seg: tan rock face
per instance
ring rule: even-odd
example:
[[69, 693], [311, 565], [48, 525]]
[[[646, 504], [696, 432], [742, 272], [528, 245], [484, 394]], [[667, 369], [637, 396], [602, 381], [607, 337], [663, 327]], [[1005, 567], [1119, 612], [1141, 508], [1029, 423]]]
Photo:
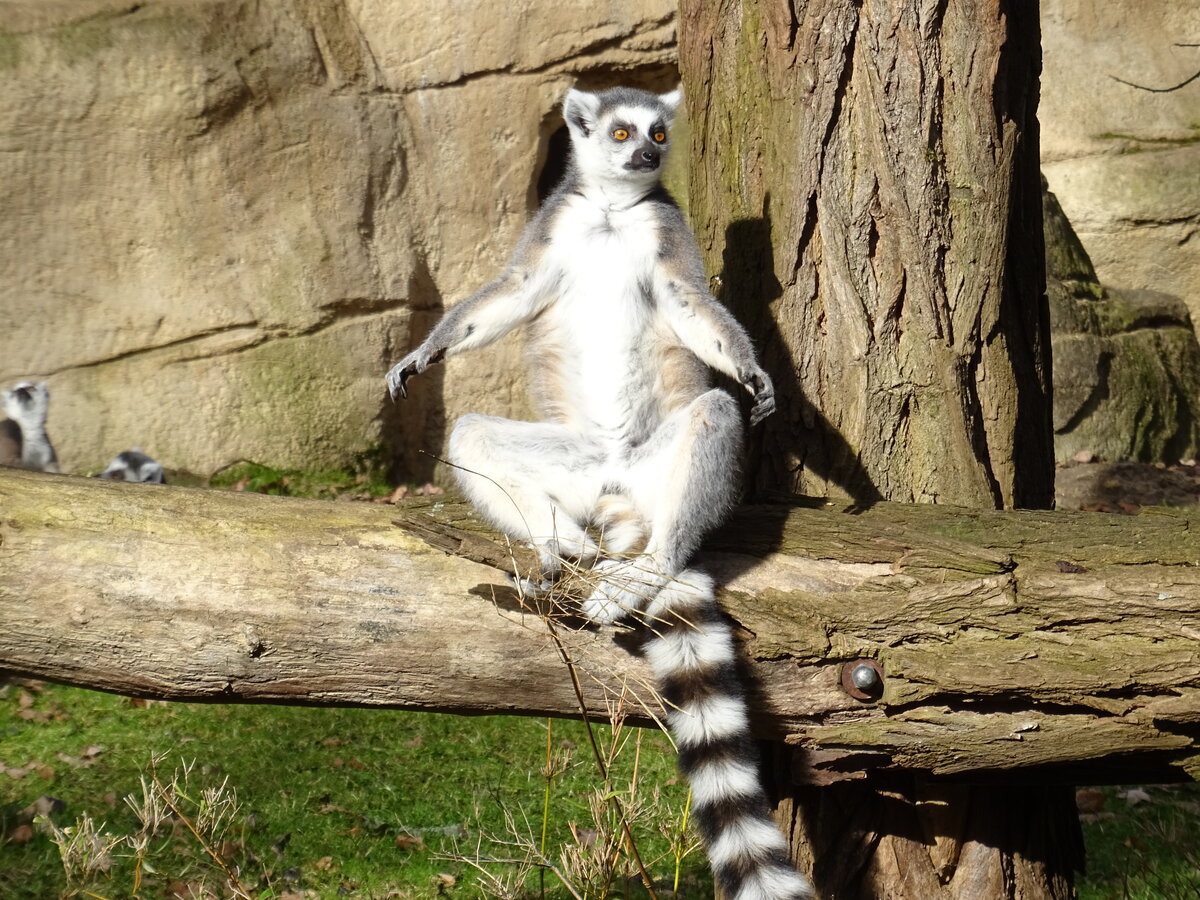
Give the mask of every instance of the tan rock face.
[[1054, 373], [1054, 439], [1056, 459], [1062, 464], [1082, 457], [1149, 462], [1176, 462], [1200, 453], [1200, 348], [1184, 304], [1172, 295], [1146, 290], [1110, 289], [1099, 282], [1090, 259], [1055, 198], [1043, 185], [1043, 215], [1045, 226], [1047, 277]]
[[1112, 288], [1161, 291], [1184, 299], [1194, 324], [1200, 320], [1200, 83], [1194, 82], [1178, 91], [1150, 92], [1116, 80], [1159, 89], [1179, 84], [1200, 70], [1200, 49], [1194, 46], [1200, 31], [1200, 4], [1165, 1], [1104, 3], [1097, 0], [1043, 0], [1042, 11], [1044, 63], [1041, 106], [1043, 172], [1092, 259], [1101, 282]]
[[409, 477], [425, 477], [444, 440], [445, 423], [464, 411], [521, 413], [524, 393], [515, 375], [520, 344], [511, 339], [424, 377], [408, 403], [392, 408], [381, 376], [425, 331], [442, 310], [497, 274], [537, 199], [536, 186], [567, 85], [633, 82], [664, 89], [674, 84], [674, 3], [651, 0], [613, 6], [576, 2], [523, 2], [483, 18], [472, 5], [372, 0], [216, 0], [129, 2], [0, 2], [0, 185], [0, 383], [31, 375], [48, 378], [53, 394], [49, 428], [66, 472], [95, 468], [119, 451], [137, 444], [169, 467], [207, 472], [240, 458], [299, 468], [342, 464], [382, 446]]

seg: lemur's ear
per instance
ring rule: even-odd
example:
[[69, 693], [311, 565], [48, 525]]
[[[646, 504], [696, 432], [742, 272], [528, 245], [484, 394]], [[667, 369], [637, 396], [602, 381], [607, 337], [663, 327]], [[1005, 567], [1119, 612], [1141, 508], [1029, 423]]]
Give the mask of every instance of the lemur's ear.
[[668, 110], [671, 115], [674, 116], [683, 98], [683, 93], [682, 84], [673, 91], [659, 95], [660, 100]]
[[588, 93], [572, 88], [567, 93], [563, 102], [563, 115], [569, 129], [583, 137], [589, 136], [595, 126], [598, 115], [600, 101], [598, 95]]

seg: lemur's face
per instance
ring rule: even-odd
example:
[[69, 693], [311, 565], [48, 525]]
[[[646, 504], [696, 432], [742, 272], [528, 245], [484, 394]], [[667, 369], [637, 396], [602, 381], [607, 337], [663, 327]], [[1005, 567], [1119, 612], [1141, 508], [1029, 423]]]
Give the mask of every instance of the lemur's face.
[[4, 412], [7, 417], [18, 422], [44, 418], [48, 404], [49, 392], [45, 382], [36, 383], [23, 381], [2, 392]]
[[660, 176], [659, 170], [670, 147], [670, 130], [681, 95], [679, 91], [661, 95], [630, 89], [614, 89], [598, 94], [588, 94], [572, 89], [564, 102], [564, 114], [571, 132], [576, 164], [584, 176], [595, 179], [637, 184], [655, 184]]

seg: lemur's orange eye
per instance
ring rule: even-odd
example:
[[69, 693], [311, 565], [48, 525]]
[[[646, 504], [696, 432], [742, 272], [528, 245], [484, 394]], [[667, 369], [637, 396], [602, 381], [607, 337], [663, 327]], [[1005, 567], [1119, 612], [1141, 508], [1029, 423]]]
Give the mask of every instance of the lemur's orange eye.
[[628, 139], [630, 135], [626, 129], [619, 128], [612, 131], [612, 137], [618, 141], [624, 141]]
[[654, 140], [658, 143], [662, 143], [666, 141], [667, 136], [665, 132], [660, 130], [655, 132], [652, 136]]

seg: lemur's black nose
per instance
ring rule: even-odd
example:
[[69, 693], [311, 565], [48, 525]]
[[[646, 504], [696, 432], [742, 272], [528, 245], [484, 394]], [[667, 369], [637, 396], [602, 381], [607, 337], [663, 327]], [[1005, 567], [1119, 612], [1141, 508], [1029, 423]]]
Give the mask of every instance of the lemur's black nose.
[[661, 152], [656, 148], [647, 146], [634, 151], [626, 165], [627, 169], [638, 171], [653, 171], [659, 167], [661, 159]]

